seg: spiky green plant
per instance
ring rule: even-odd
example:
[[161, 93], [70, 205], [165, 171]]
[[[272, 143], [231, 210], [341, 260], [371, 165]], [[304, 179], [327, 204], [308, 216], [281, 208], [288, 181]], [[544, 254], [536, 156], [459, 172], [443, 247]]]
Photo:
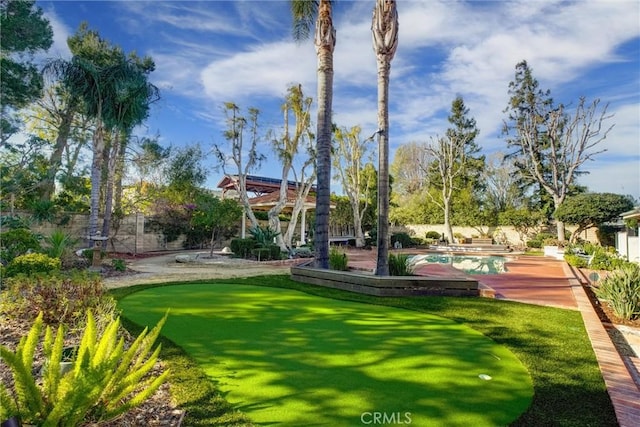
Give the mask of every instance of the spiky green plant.
[[256, 241], [259, 247], [266, 247], [273, 244], [274, 240], [281, 233], [271, 229], [269, 226], [264, 227], [257, 225], [248, 230], [251, 235]]
[[348, 270], [348, 258], [345, 252], [339, 250], [332, 246], [329, 253], [329, 267], [331, 270], [346, 271]]
[[62, 258], [69, 253], [72, 248], [78, 241], [78, 239], [73, 237], [61, 230], [54, 230], [49, 236], [45, 236], [44, 241], [46, 244], [46, 252], [50, 257], [63, 259]]
[[141, 404], [153, 394], [167, 378], [169, 370], [157, 376], [148, 375], [158, 358], [160, 347], [152, 348], [166, 319], [166, 314], [150, 332], [146, 328], [127, 349], [123, 337], [118, 338], [120, 323], [119, 317], [109, 323], [102, 334], [98, 335], [93, 315], [89, 312], [87, 316], [87, 324], [79, 346], [73, 368], [62, 375], [60, 367], [63, 353], [64, 330], [61, 325], [54, 336], [50, 327], [45, 329], [43, 349], [45, 359], [41, 383], [33, 374], [34, 354], [42, 334], [43, 324], [42, 313], [38, 316], [27, 336], [21, 340], [14, 352], [0, 345], [0, 355], [13, 373], [14, 384], [13, 395], [5, 384], [0, 384], [0, 418], [5, 419], [11, 416], [18, 416], [22, 421], [42, 426], [76, 426], [84, 421], [97, 422], [111, 420]]
[[413, 265], [411, 264], [409, 256], [406, 254], [390, 254], [388, 259], [389, 267], [389, 274], [392, 276], [404, 276], [413, 275]]
[[640, 316], [640, 266], [632, 263], [627, 263], [618, 270], [603, 279], [595, 290], [596, 295], [607, 303], [619, 318], [627, 320]]

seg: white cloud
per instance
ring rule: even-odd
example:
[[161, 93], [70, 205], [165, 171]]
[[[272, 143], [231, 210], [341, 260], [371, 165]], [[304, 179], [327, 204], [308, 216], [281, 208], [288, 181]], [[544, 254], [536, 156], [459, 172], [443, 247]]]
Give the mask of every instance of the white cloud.
[[200, 76], [207, 96], [219, 102], [242, 100], [267, 96], [281, 98], [291, 83], [300, 83], [305, 87], [315, 87], [316, 55], [308, 46], [298, 45], [293, 42], [276, 42], [255, 46], [250, 50], [238, 53], [225, 58], [212, 61], [201, 71]]
[[67, 38], [71, 35], [71, 31], [57, 15], [54, 10], [50, 9], [51, 10], [44, 10], [43, 13], [45, 17], [49, 22], [53, 30], [53, 44], [47, 52], [46, 55], [47, 58], [70, 58], [71, 54], [67, 44]]

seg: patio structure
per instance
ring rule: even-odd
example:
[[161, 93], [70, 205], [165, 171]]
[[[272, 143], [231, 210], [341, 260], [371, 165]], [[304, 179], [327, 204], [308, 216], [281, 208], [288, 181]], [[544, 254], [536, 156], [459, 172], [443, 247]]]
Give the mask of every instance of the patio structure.
[[[278, 179], [251, 175], [246, 175], [246, 188], [248, 193], [252, 193], [256, 196], [249, 199], [249, 204], [253, 210], [267, 212], [279, 202], [282, 180]], [[306, 240], [307, 225], [306, 224], [306, 214], [308, 210], [315, 209], [316, 201], [315, 196], [307, 196], [302, 207], [300, 225], [300, 244], [304, 244]], [[239, 187], [238, 180], [238, 175], [225, 175], [218, 184], [217, 187], [222, 189], [222, 199], [226, 196], [229, 191], [237, 192]], [[285, 213], [292, 213], [296, 198], [296, 190], [299, 184], [294, 181], [287, 181], [287, 192], [285, 205], [283, 211]], [[241, 237], [246, 238], [246, 215], [242, 215]], [[310, 190], [315, 192], [315, 186]]]

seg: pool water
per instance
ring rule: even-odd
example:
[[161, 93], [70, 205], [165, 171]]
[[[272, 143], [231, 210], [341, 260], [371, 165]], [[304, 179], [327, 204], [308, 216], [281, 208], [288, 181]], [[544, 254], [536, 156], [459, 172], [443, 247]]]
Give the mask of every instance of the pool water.
[[424, 254], [420, 255], [414, 255], [409, 258], [409, 262], [415, 267], [426, 264], [447, 264], [468, 274], [499, 274], [507, 272], [506, 264], [509, 260], [508, 258], [501, 256], [460, 255], [436, 254]]

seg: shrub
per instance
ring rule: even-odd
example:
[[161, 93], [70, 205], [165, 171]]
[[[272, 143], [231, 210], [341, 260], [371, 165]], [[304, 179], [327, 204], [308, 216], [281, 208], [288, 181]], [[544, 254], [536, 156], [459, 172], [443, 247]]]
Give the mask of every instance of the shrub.
[[442, 234], [436, 231], [428, 231], [427, 233], [426, 231], [425, 237], [428, 239], [440, 240]]
[[389, 272], [390, 276], [406, 276], [413, 275], [413, 267], [410, 262], [410, 257], [406, 254], [389, 254], [388, 261], [389, 268]]
[[535, 237], [527, 241], [527, 247], [532, 248], [542, 248], [542, 246], [547, 244], [547, 241], [551, 245], [557, 245], [558, 241], [556, 240], [556, 236], [550, 233], [546, 233], [542, 232], [543, 233], [538, 233]]
[[46, 254], [53, 258], [58, 258], [62, 259], [69, 255], [73, 246], [77, 243], [78, 239], [72, 237], [68, 234], [60, 230], [56, 230], [43, 239], [47, 246], [45, 249]]
[[569, 253], [565, 253], [564, 258], [565, 260], [568, 264], [577, 268], [586, 268], [588, 265], [588, 260], [585, 258], [578, 255]]
[[266, 247], [273, 244], [274, 240], [280, 233], [273, 230], [269, 226], [263, 227], [258, 225], [253, 227], [248, 230], [257, 243], [258, 247]]
[[279, 246], [275, 245], [270, 245], [263, 247], [255, 248], [251, 250], [252, 255], [256, 257], [259, 261], [276, 260], [281, 259], [281, 251]]
[[124, 261], [126, 260], [114, 258], [116, 259], [112, 259], [112, 264], [113, 268], [117, 271], [122, 272], [126, 271], [126, 262]]
[[405, 248], [413, 246], [412, 238], [408, 234], [404, 232], [399, 232], [401, 233], [396, 233], [391, 236], [391, 244], [393, 248], [395, 244], [398, 241], [404, 249]]
[[59, 258], [52, 258], [44, 254], [36, 253], [28, 253], [30, 254], [21, 255], [13, 259], [8, 265], [5, 273], [8, 278], [19, 274], [23, 274], [28, 276], [38, 273], [48, 273], [60, 270], [61, 262]]
[[620, 268], [628, 262], [619, 256], [615, 253], [609, 252], [605, 249], [599, 246], [593, 253], [593, 257], [591, 262], [590, 267], [595, 270], [605, 270], [612, 271]]
[[115, 300], [106, 293], [99, 276], [85, 272], [73, 272], [68, 274], [60, 273], [28, 277], [23, 275], [7, 279], [5, 283], [7, 288], [0, 303], [0, 311], [5, 317], [30, 321], [42, 312], [45, 324], [52, 325], [63, 324], [72, 330], [80, 329], [86, 312], [91, 309], [100, 323], [110, 321], [115, 316], [116, 310]]
[[0, 259], [8, 263], [18, 256], [26, 254], [30, 252], [39, 252], [41, 248], [40, 242], [38, 236], [25, 228], [17, 228], [1, 233], [0, 234]]
[[339, 250], [332, 246], [329, 253], [329, 267], [331, 270], [346, 271], [348, 270], [348, 259], [347, 254]]
[[640, 315], [640, 266], [632, 263], [627, 263], [623, 267], [609, 275], [601, 281], [599, 285], [595, 290], [596, 296], [605, 301], [611, 308], [616, 316], [622, 319], [629, 320], [636, 318]]
[[38, 315], [27, 336], [22, 338], [15, 351], [0, 345], [0, 355], [13, 374], [14, 384], [13, 397], [4, 384], [0, 383], [0, 420], [16, 416], [23, 422], [37, 425], [72, 426], [104, 422], [115, 418], [144, 402], [158, 389], [167, 378], [169, 371], [164, 372], [158, 376], [148, 375], [158, 359], [160, 347], [152, 348], [166, 319], [166, 315], [148, 334], [146, 328], [126, 350], [123, 338], [116, 337], [121, 326], [118, 318], [110, 322], [102, 334], [98, 334], [93, 316], [90, 311], [87, 316], [87, 323], [72, 368], [63, 374], [60, 366], [63, 351], [64, 329], [61, 325], [54, 334], [49, 326], [44, 332], [43, 349], [45, 360], [41, 382], [34, 377], [34, 356], [38, 343], [42, 340], [43, 316]]
[[248, 258], [251, 253], [252, 249], [256, 248], [256, 240], [249, 238], [247, 239], [232, 239], [230, 243], [230, 247], [233, 253], [237, 256], [243, 258]]

